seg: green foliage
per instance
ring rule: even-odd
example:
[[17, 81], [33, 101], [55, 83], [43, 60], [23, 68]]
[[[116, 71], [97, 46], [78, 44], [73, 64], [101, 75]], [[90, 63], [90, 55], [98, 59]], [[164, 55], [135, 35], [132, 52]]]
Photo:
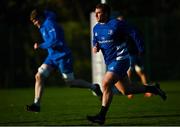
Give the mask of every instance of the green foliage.
[[91, 50], [90, 44], [91, 46], [90, 37], [89, 26], [84, 24], [79, 23], [81, 22], [70, 21], [70, 22], [63, 23], [63, 25], [65, 32], [65, 37], [68, 45], [72, 51], [72, 53], [74, 61], [74, 67], [75, 75], [77, 75], [77, 77], [84, 78], [87, 80], [91, 81], [91, 59], [90, 55], [91, 51], [90, 48]]
[[[29, 19], [29, 15], [32, 9], [37, 8], [45, 9], [46, 8], [50, 9], [56, 12], [58, 22], [64, 26], [67, 43], [73, 52], [74, 62], [74, 69], [76, 76], [91, 81], [91, 68], [90, 39], [89, 14], [93, 11], [96, 4], [100, 2], [95, 0], [88, 1], [82, 0], [26, 0], [22, 1], [12, 0], [1, 0], [0, 9], [0, 25], [1, 51], [0, 55], [1, 59], [0, 87], [21, 87], [34, 86], [34, 74], [36, 73], [37, 69], [43, 61], [46, 55], [46, 51], [34, 51], [33, 46], [34, 42], [41, 42], [42, 38], [41, 38], [37, 29], [33, 27]], [[178, 50], [180, 37], [178, 36], [180, 15], [180, 1], [178, 0], [167, 1], [161, 0], [162, 1], [152, 0], [151, 1], [139, 0], [134, 1], [128, 0], [109, 0], [108, 3], [112, 8], [113, 11], [119, 11], [126, 16], [128, 20], [140, 28], [145, 36], [145, 40], [147, 49], [146, 60], [146, 64], [150, 78], [154, 80], [165, 79], [179, 79], [180, 67], [179, 68], [180, 58], [176, 55]], [[48, 80], [48, 84], [50, 83], [55, 84], [60, 81], [58, 79], [59, 74], [55, 73]]]

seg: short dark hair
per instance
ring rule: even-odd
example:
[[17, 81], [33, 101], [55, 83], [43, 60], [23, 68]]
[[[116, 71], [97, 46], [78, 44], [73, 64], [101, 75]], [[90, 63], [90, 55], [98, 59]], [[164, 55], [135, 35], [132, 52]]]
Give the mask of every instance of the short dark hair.
[[34, 11], [33, 9], [30, 15], [30, 19], [31, 21], [35, 19], [36, 19], [36, 20], [41, 18], [44, 19], [45, 17], [44, 12], [38, 9], [34, 9]]
[[101, 9], [103, 13], [107, 13], [109, 18], [111, 11], [111, 10], [110, 6], [104, 3], [105, 4], [99, 3], [101, 4], [97, 4], [96, 7], [97, 9]]

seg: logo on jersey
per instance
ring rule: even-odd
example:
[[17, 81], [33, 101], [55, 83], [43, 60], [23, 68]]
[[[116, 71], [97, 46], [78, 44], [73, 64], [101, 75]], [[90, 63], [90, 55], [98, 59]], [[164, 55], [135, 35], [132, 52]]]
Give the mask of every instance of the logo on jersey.
[[110, 67], [109, 70], [114, 70], [114, 67]]
[[53, 29], [50, 29], [49, 32], [54, 32], [55, 31], [54, 27]]
[[117, 46], [116, 45], [116, 50], [118, 50], [126, 47], [126, 43], [122, 43], [121, 45]]
[[112, 35], [113, 34], [113, 30], [109, 30], [108, 33], [110, 35]]
[[44, 38], [46, 35], [46, 33], [44, 32], [42, 34]]
[[105, 40], [105, 37], [103, 36], [102, 35], [101, 40]]
[[98, 36], [98, 33], [96, 31], [94, 35], [97, 36]]

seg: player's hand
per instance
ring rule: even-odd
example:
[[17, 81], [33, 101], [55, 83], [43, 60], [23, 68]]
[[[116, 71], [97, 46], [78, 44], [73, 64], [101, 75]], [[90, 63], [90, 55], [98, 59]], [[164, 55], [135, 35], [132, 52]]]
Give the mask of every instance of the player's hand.
[[93, 47], [92, 51], [93, 49], [93, 53], [97, 53], [98, 51], [97, 47]]
[[96, 44], [93, 48], [92, 51], [93, 49], [93, 53], [95, 53], [99, 52], [100, 48], [99, 50], [99, 47], [97, 43]]
[[34, 43], [34, 48], [35, 50], [38, 49], [39, 46], [38, 43]]

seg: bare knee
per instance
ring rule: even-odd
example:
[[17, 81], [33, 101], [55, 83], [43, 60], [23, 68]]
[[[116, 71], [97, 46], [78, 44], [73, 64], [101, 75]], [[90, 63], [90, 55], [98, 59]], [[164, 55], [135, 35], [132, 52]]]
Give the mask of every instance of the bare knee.
[[103, 80], [102, 85], [102, 87], [103, 91], [107, 91], [111, 90], [111, 85], [113, 84], [109, 83], [111, 82], [107, 80]]
[[42, 82], [44, 79], [43, 75], [39, 74], [41, 73], [36, 73], [35, 78], [37, 83], [38, 82]]

